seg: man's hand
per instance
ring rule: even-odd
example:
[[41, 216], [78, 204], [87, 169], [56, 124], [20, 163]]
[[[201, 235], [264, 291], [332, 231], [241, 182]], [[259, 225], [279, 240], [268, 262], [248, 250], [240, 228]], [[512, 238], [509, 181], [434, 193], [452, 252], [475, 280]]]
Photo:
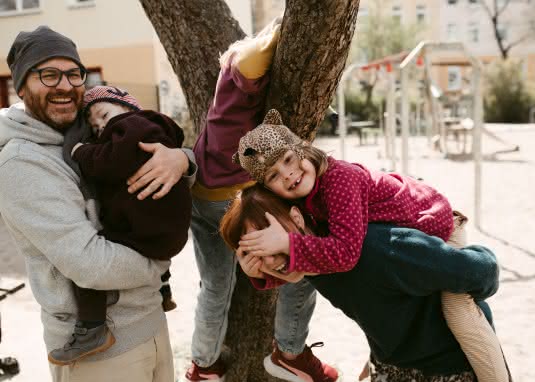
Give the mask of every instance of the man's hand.
[[[151, 195], [153, 199], [159, 199], [166, 195], [171, 189], [181, 178], [183, 174], [187, 172], [189, 165], [189, 161], [187, 155], [180, 149], [171, 149], [159, 143], [144, 143], [140, 142], [139, 147], [143, 150], [153, 154], [152, 158], [149, 160], [128, 179], [128, 193], [134, 193], [145, 187], [137, 196], [140, 201]], [[161, 188], [156, 194], [155, 192], [161, 187]]]
[[235, 254], [238, 258], [239, 263], [244, 273], [248, 276], [254, 278], [264, 279], [265, 278], [264, 274], [260, 270], [261, 265], [262, 267], [262, 262], [261, 258], [245, 254], [244, 255], [244, 251], [239, 247]]
[[239, 242], [240, 248], [245, 251], [250, 255], [257, 256], [266, 256], [280, 254], [289, 254], [289, 234], [282, 226], [274, 216], [266, 212], [266, 217], [270, 224], [270, 226], [262, 230], [252, 232], [242, 236]]

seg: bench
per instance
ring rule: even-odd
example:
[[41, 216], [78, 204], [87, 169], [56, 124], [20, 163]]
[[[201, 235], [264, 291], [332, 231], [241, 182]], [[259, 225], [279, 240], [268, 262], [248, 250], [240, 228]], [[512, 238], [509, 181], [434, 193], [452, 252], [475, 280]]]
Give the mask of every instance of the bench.
[[347, 124], [347, 133], [349, 134], [354, 131], [358, 134], [359, 140], [360, 145], [366, 144], [368, 135], [373, 135], [374, 139], [374, 144], [377, 144], [378, 136], [380, 132], [378, 126], [374, 121], [352, 121], [354, 122], [349, 121]]

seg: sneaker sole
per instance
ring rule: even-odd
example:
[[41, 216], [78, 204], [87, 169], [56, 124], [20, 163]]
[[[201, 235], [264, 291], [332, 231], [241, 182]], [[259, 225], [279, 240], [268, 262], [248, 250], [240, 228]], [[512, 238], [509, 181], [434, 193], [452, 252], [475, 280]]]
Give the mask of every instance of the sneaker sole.
[[272, 376], [286, 381], [293, 382], [309, 382], [304, 380], [291, 372], [281, 367], [274, 364], [271, 359], [271, 354], [265, 357], [263, 362], [266, 372]]
[[[202, 381], [219, 382], [224, 382], [225, 380], [225, 376], [214, 379], [206, 379], [200, 380], [202, 382]], [[189, 379], [186, 377], [185, 381], [188, 382], [198, 382], [200, 381], [199, 380], [193, 381]]]
[[116, 341], [114, 336], [110, 333], [105, 343], [98, 347], [86, 353], [85, 353], [74, 359], [69, 361], [63, 361], [57, 360], [48, 355], [48, 361], [54, 365], [63, 366], [69, 365], [86, 357], [105, 351], [115, 344]]

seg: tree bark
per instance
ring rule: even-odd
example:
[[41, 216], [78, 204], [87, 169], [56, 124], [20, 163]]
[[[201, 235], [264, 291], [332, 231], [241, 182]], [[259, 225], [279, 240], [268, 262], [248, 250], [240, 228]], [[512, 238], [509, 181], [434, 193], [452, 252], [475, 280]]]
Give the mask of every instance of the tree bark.
[[[281, 37], [274, 60], [271, 88], [268, 97], [268, 104], [280, 110], [287, 125], [300, 135], [309, 139], [313, 138], [315, 130], [319, 125], [334, 93], [345, 64], [354, 30], [359, 0], [288, 0], [285, 16], [283, 20]], [[203, 128], [206, 120], [206, 114], [214, 92], [219, 70], [218, 57], [233, 42], [244, 37], [244, 33], [231, 15], [226, 3], [222, 0], [140, 0], [164, 47], [185, 94], [189, 110], [197, 131]], [[239, 271], [229, 314], [229, 324], [225, 341], [228, 350], [223, 355], [229, 362], [230, 368], [226, 375], [226, 382], [237, 382], [276, 381], [264, 372], [262, 358], [271, 352], [277, 291], [255, 291], [243, 272]]]
[[206, 116], [209, 105], [213, 96], [219, 71], [218, 57], [235, 41], [245, 37], [244, 33], [238, 23], [232, 16], [230, 10], [225, 2], [221, 0], [140, 0], [140, 1], [160, 40], [167, 53], [170, 62], [177, 76], [186, 97], [188, 108], [197, 132], [204, 126]]
[[312, 140], [336, 89], [345, 65], [354, 31], [359, 4], [359, 0], [287, 0], [282, 26], [281, 37], [274, 61], [270, 92], [268, 98], [269, 107], [278, 108], [286, 125], [304, 139]]

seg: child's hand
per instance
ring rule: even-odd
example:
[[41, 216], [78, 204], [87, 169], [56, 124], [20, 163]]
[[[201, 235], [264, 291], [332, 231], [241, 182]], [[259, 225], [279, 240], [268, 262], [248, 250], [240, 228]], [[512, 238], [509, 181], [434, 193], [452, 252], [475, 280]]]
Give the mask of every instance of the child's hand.
[[289, 236], [287, 231], [282, 226], [277, 219], [267, 212], [266, 213], [266, 217], [270, 223], [269, 227], [262, 230], [252, 232], [242, 236], [239, 242], [240, 247], [249, 254], [255, 256], [264, 256], [280, 254], [289, 254]]
[[74, 156], [75, 151], [81, 146], [85, 144], [80, 142], [76, 144], [72, 149], [71, 153], [71, 157]]
[[254, 278], [265, 279], [264, 273], [259, 270], [263, 264], [261, 258], [255, 256], [249, 255], [244, 254], [244, 251], [239, 247], [235, 254], [238, 258], [239, 263], [244, 273], [248, 276]]
[[149, 160], [128, 179], [127, 184], [129, 185], [128, 192], [133, 194], [145, 186], [144, 190], [137, 195], [138, 200], [142, 200], [151, 195], [161, 187], [159, 191], [152, 196], [153, 199], [159, 199], [166, 195], [171, 189], [181, 178], [183, 174], [187, 172], [189, 165], [189, 161], [187, 155], [180, 149], [170, 149], [160, 143], [155, 143], [149, 144], [140, 142], [139, 145], [142, 150], [153, 154], [152, 158]]

